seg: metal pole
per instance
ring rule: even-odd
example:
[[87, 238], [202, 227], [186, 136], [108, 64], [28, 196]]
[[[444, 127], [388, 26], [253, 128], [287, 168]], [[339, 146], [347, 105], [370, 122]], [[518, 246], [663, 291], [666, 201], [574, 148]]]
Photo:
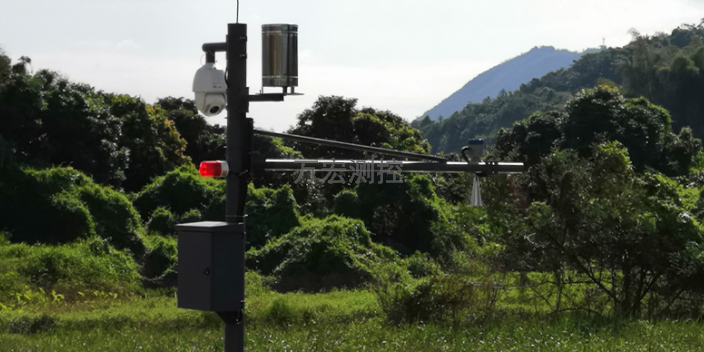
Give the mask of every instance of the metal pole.
[[252, 131], [256, 134], [282, 138], [299, 142], [330, 146], [350, 150], [374, 153], [399, 157], [402, 158], [410, 158], [423, 160], [442, 161], [447, 161], [446, 158], [430, 155], [401, 151], [385, 148], [375, 147], [356, 144], [325, 139], [276, 132], [261, 130], [256, 130]]
[[[226, 55], [227, 67], [227, 129], [226, 133], [227, 143], [226, 158], [230, 171], [226, 179], [226, 223], [244, 223], [250, 157], [252, 120], [246, 117], [249, 103], [249, 95], [246, 83], [247, 55], [247, 24], [231, 23], [228, 28]], [[218, 312], [225, 324], [225, 352], [244, 352], [244, 308], [245, 298], [244, 294], [245, 254], [244, 238], [245, 232], [232, 234], [239, 237], [238, 250], [233, 254], [236, 258], [238, 267], [232, 274], [237, 276], [236, 282], [235, 299], [241, 303], [240, 312]]]
[[412, 161], [372, 160], [325, 160], [303, 159], [267, 159], [263, 162], [255, 162], [254, 166], [262, 171], [327, 172], [343, 173], [348, 172], [359, 172], [358, 164], [366, 164], [369, 170], [397, 173], [466, 173], [471, 172], [483, 175], [508, 174], [521, 174], [524, 170], [524, 163], [488, 161], [472, 163], [462, 162], [434, 162]]

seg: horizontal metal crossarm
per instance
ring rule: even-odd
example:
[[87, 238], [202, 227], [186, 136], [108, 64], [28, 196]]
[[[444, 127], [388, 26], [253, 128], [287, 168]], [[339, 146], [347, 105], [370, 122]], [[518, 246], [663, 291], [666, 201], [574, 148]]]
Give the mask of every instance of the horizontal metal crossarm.
[[436, 156], [417, 153], [400, 151], [386, 148], [375, 147], [337, 141], [311, 137], [282, 133], [254, 129], [253, 132], [256, 134], [282, 138], [299, 142], [328, 146], [351, 150], [375, 153], [403, 158], [438, 161], [447, 161], [447, 159]]
[[257, 163], [256, 167], [268, 171], [291, 171], [314, 172], [356, 172], [365, 166], [379, 172], [383, 171], [388, 173], [476, 173], [484, 175], [507, 174], [518, 174], [524, 172], [524, 164], [515, 162], [494, 162], [490, 161], [473, 163], [459, 162], [433, 162], [411, 161], [379, 160], [325, 160], [303, 159], [268, 159], [263, 162]]

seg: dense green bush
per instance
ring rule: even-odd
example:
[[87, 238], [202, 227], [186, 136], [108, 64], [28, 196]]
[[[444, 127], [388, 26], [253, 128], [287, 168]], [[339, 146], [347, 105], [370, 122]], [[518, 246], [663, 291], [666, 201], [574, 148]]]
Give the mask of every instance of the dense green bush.
[[174, 215], [178, 217], [192, 209], [204, 209], [216, 198], [224, 193], [225, 182], [211, 178], [202, 177], [192, 165], [185, 165], [156, 178], [136, 195], [133, 203], [143, 218], [148, 219], [158, 207], [168, 208]]
[[419, 278], [431, 276], [436, 275], [442, 272], [440, 266], [431, 258], [426, 254], [417, 252], [405, 259], [408, 269], [409, 274], [414, 278], [418, 279]]
[[335, 195], [333, 205], [333, 212], [340, 215], [351, 218], [360, 218], [360, 214], [361, 212], [359, 199], [357, 195], [354, 191], [349, 190], [345, 190]]
[[12, 244], [0, 246], [0, 300], [6, 301], [14, 298], [15, 294], [27, 287], [31, 289], [41, 288], [74, 295], [79, 291], [93, 290], [124, 293], [133, 292], [139, 288], [139, 275], [136, 263], [132, 257], [121, 251], [116, 250], [103, 240], [97, 237], [93, 237], [87, 240], [59, 246], [43, 245]]
[[[498, 300], [503, 292], [499, 282], [491, 274], [483, 264], [472, 261], [466, 261], [460, 265], [456, 271], [451, 273], [435, 272], [431, 275], [413, 279], [403, 267], [392, 265], [381, 266], [374, 272], [375, 276], [372, 289], [376, 296], [378, 302], [388, 321], [394, 324], [407, 324], [432, 321], [458, 323], [472, 323], [486, 319], [493, 314]], [[409, 269], [416, 263], [410, 262]]]
[[[136, 196], [134, 203], [142, 215], [150, 220], [147, 228], [160, 234], [172, 234], [176, 223], [189, 222], [204, 220], [213, 221], [224, 221], [225, 213], [225, 182], [200, 176], [194, 168], [184, 166], [156, 179]], [[247, 240], [249, 246], [259, 247], [265, 244], [267, 240], [282, 235], [300, 224], [297, 206], [290, 186], [284, 186], [277, 190], [266, 188], [255, 188], [253, 184], [249, 184], [246, 207], [247, 211]]]
[[141, 254], [143, 250], [139, 236], [141, 229], [140, 218], [128, 199], [121, 193], [96, 184], [86, 175], [70, 168], [53, 168], [44, 170], [26, 169], [10, 169], [0, 175], [0, 216], [0, 227], [12, 233], [12, 242], [41, 243], [65, 243], [97, 234], [99, 236], [110, 241], [116, 248], [132, 250], [136, 254]]
[[166, 235], [172, 233], [177, 222], [175, 217], [166, 207], [158, 206], [152, 213], [148, 223], [147, 224], [147, 229], [151, 232], [157, 233], [161, 235]]
[[247, 205], [247, 242], [249, 246], [256, 247], [263, 246], [268, 241], [284, 234], [300, 224], [299, 216], [296, 209], [297, 207], [291, 188], [286, 185], [277, 190], [266, 188], [262, 188], [256, 189], [251, 183], [248, 189]]
[[410, 255], [418, 251], [429, 254], [444, 264], [449, 264], [453, 251], [464, 251], [473, 249], [475, 245], [469, 234], [469, 228], [473, 225], [471, 219], [456, 214], [461, 211], [460, 206], [452, 206], [436, 195], [431, 179], [424, 175], [409, 174], [404, 176], [403, 182], [378, 184], [360, 184], [357, 188], [357, 198], [345, 192], [339, 194], [335, 210], [341, 214], [354, 214], [355, 210], [351, 208], [353, 204], [358, 204], [358, 213], [368, 229], [372, 232], [375, 241], [389, 246], [406, 255]]
[[146, 238], [145, 243], [147, 248], [141, 269], [141, 273], [143, 276], [145, 285], [149, 287], [168, 286], [176, 285], [175, 279], [177, 268], [177, 243], [175, 238], [155, 235]]
[[297, 290], [314, 291], [336, 287], [356, 287], [371, 280], [373, 268], [379, 263], [395, 259], [395, 253], [390, 249], [372, 242], [369, 234], [361, 221], [334, 216], [323, 219], [307, 218], [301, 226], [295, 228], [290, 232], [269, 242], [261, 249], [250, 251], [247, 256], [247, 266], [259, 271], [265, 275], [272, 275], [278, 278], [275, 288], [282, 291]]
[[200, 210], [196, 209], [191, 209], [185, 213], [180, 216], [178, 220], [178, 223], [184, 223], [197, 222], [202, 220], [203, 216]]
[[128, 249], [137, 255], [141, 255], [144, 250], [141, 240], [140, 235], [142, 228], [140, 216], [125, 195], [121, 193], [105, 187], [100, 186], [91, 182], [87, 182], [86, 186], [80, 188], [78, 195], [80, 199], [87, 207], [95, 223], [96, 233], [101, 237], [109, 240], [112, 245], [119, 249]]
[[[206, 220], [211, 221], [225, 221], [225, 182], [200, 176], [194, 168], [184, 166], [157, 178], [136, 196], [134, 203], [140, 213], [149, 218], [148, 230], [164, 235], [174, 233], [174, 226], [178, 223]], [[300, 224], [297, 206], [290, 186], [286, 185], [279, 189], [255, 188], [252, 183], [247, 188], [247, 245], [258, 248], [271, 239], [282, 235]]]

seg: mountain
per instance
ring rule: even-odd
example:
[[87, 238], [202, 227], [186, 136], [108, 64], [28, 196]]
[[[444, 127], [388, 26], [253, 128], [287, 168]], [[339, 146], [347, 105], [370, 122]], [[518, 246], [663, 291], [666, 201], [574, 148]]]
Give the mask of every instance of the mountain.
[[[433, 154], [442, 151], [446, 153], [459, 151], [469, 139], [484, 139], [491, 143], [501, 128], [509, 127], [516, 121], [524, 119], [536, 111], [560, 110], [573, 95], [584, 88], [593, 87], [599, 84], [622, 85], [623, 78], [618, 68], [632, 62], [630, 50], [621, 48], [608, 48], [590, 53], [586, 52], [570, 66], [552, 71], [539, 78], [534, 78], [520, 85], [518, 89], [500, 92], [495, 98], [486, 98], [478, 103], [470, 102], [440, 121], [434, 121], [427, 115], [410, 123], [413, 127], [418, 128], [431, 145]], [[701, 60], [704, 64], [704, 51]], [[702, 91], [693, 88], [692, 92]]]
[[578, 53], [565, 50], [558, 50], [552, 47], [535, 47], [528, 52], [509, 60], [482, 73], [467, 83], [462, 88], [422, 115], [428, 115], [433, 120], [437, 120], [441, 117], [445, 118], [462, 109], [470, 102], [479, 103], [487, 97], [495, 98], [502, 91], [512, 91], [518, 89], [521, 84], [528, 82], [535, 78], [540, 78], [549, 72], [570, 66], [573, 62], [581, 57], [585, 53]]

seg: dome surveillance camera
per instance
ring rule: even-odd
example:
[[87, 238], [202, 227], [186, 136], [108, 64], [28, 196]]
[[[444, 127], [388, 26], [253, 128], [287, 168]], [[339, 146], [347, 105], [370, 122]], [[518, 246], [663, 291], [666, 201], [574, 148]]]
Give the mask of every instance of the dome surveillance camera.
[[224, 71], [216, 69], [213, 63], [207, 63], [200, 68], [196, 72], [193, 83], [193, 91], [195, 94], [195, 103], [199, 112], [208, 117], [217, 115], [225, 109], [226, 105], [226, 90], [227, 86], [225, 80]]

